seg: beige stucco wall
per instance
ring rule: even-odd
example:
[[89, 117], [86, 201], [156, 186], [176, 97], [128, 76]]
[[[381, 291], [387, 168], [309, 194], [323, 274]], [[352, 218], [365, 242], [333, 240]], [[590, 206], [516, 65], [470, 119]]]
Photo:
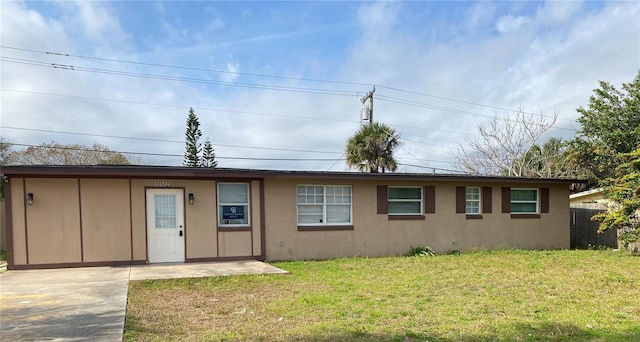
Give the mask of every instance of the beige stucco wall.
[[[306, 179], [271, 177], [264, 180], [265, 212], [261, 212], [261, 181], [250, 181], [251, 230], [218, 231], [217, 218], [216, 180], [139, 179], [11, 178], [13, 261], [15, 265], [76, 263], [85, 262], [147, 261], [145, 189], [164, 187], [185, 189], [185, 238], [187, 259], [212, 259], [222, 257], [258, 257], [264, 254], [269, 260], [316, 259], [356, 256], [377, 256], [406, 254], [412, 246], [429, 246], [439, 252], [484, 247], [488, 248], [509, 247], [532, 249], [569, 248], [569, 193], [567, 185], [544, 185], [550, 189], [550, 213], [542, 213], [540, 218], [516, 219], [501, 212], [501, 184], [474, 183], [397, 181], [380, 183], [375, 181]], [[316, 184], [320, 185], [343, 184], [352, 186], [353, 231], [297, 231], [296, 188], [297, 184]], [[436, 214], [425, 214], [425, 220], [389, 220], [387, 215], [377, 215], [376, 185], [435, 186]], [[466, 215], [455, 213], [455, 186], [492, 186], [492, 213], [484, 213], [482, 219], [466, 219]], [[35, 194], [34, 206], [26, 206], [24, 198], [29, 191]], [[265, 251], [261, 248], [263, 218], [265, 222]], [[191, 206], [187, 199], [189, 193], [194, 193], [195, 201]], [[511, 187], [531, 187], [524, 184], [510, 184]]]
[[[492, 213], [483, 215], [482, 219], [466, 219], [466, 214], [455, 214], [455, 186], [489, 186], [481, 183], [386, 182], [382, 183], [359, 181], [330, 181], [319, 179], [297, 179], [268, 178], [265, 182], [266, 205], [266, 258], [274, 260], [303, 259], [319, 259], [355, 256], [375, 256], [407, 254], [412, 246], [429, 246], [437, 251], [463, 250], [478, 247], [494, 248], [499, 247], [509, 247], [535, 249], [569, 248], [569, 224], [568, 187], [564, 185], [550, 185], [550, 213], [546, 213], [535, 219], [513, 219], [510, 214], [501, 214], [501, 186], [493, 184], [492, 199]], [[353, 196], [352, 203], [354, 231], [297, 231], [296, 204], [296, 184], [316, 184], [320, 185], [341, 184], [352, 185]], [[425, 220], [389, 220], [387, 215], [377, 215], [376, 210], [376, 185], [387, 185], [436, 186], [436, 214], [425, 214]], [[511, 187], [531, 187], [523, 184], [510, 184]]]

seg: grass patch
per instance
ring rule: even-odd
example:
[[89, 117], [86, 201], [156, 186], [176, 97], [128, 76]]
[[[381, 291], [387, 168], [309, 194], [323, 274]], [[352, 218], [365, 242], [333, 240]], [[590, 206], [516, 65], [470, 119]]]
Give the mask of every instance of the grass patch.
[[611, 251], [481, 251], [432, 257], [358, 258], [308, 262], [304, 261], [273, 263], [278, 267], [288, 270], [292, 275], [241, 276], [130, 282], [124, 341], [418, 341], [621, 341], [640, 340], [640, 257]]
[[0, 262], [5, 262], [7, 259], [7, 252], [4, 250], [0, 250]]

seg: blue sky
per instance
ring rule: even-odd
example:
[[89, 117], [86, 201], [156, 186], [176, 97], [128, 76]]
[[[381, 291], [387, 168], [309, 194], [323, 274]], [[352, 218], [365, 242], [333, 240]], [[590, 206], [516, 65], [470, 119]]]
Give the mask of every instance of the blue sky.
[[189, 107], [196, 109], [204, 135], [212, 139], [221, 166], [276, 169], [347, 170], [341, 156], [348, 137], [360, 126], [360, 98], [376, 84], [374, 120], [388, 123], [400, 133], [403, 145], [398, 151], [402, 172], [431, 172], [430, 168], [451, 169], [456, 151], [494, 116], [503, 117], [518, 109], [550, 116], [557, 112], [560, 118], [545, 137], [570, 138], [578, 128], [576, 108], [585, 105], [601, 79], [618, 86], [633, 79], [640, 68], [640, 5], [636, 2], [555, 1], [411, 2], [338, 1], [296, 2], [201, 1], [197, 2], [3, 1], [1, 5], [1, 78], [0, 133], [6, 141], [27, 145], [51, 142], [91, 144], [98, 142], [118, 151], [136, 152], [140, 163], [175, 165], [182, 163], [185, 120]]

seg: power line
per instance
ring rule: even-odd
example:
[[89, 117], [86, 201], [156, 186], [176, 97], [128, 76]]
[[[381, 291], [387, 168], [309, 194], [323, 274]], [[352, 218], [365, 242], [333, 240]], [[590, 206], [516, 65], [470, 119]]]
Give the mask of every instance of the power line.
[[[525, 114], [531, 114], [535, 115], [535, 113], [529, 112], [525, 112], [520, 110], [516, 110], [508, 108], [490, 105], [467, 101], [461, 100], [440, 96], [424, 93], [417, 92], [388, 86], [379, 85], [379, 88], [382, 88], [402, 92], [412, 94], [449, 101], [478, 106], [500, 110], [503, 110], [509, 112], [521, 112]], [[559, 118], [557, 119], [569, 121], [575, 124], [575, 120], [564, 118]]]
[[[1, 48], [29, 52], [41, 54], [92, 60], [114, 62], [133, 65], [137, 65], [187, 70], [236, 75], [277, 79], [336, 84], [362, 86], [372, 86], [400, 92], [454, 102], [489, 108], [507, 111], [508, 112], [522, 112], [526, 114], [535, 114], [533, 113], [497, 106], [484, 104], [425, 93], [418, 92], [389, 86], [358, 82], [339, 81], [307, 78], [249, 73], [228, 71], [228, 70], [211, 69], [172, 65], [130, 61], [118, 59], [95, 57], [39, 50], [0, 45]], [[575, 123], [575, 120], [563, 118], [556, 118], [560, 120], [564, 120]], [[68, 66], [58, 65], [57, 68], [73, 68], [73, 66]], [[239, 83], [231, 83], [226, 85], [234, 85]], [[441, 108], [449, 108], [447, 107], [433, 106]], [[557, 128], [561, 129], [572, 130], [564, 128]], [[291, 87], [295, 89], [300, 87]], [[228, 82], [219, 82], [222, 83], [230, 83]]]
[[94, 57], [70, 54], [66, 53], [52, 52], [39, 50], [29, 49], [0, 45], [1, 48], [24, 51], [29, 52], [40, 53], [48, 55], [54, 55], [66, 57], [72, 57], [84, 59], [96, 60], [136, 65], [159, 67], [175, 69], [179, 69], [217, 73], [258, 77], [279, 79], [326, 83], [363, 86], [369, 86], [372, 84], [360, 83], [356, 82], [338, 81], [306, 78], [271, 75], [259, 74], [255, 73], [235, 72], [224, 70], [199, 68], [193, 67], [179, 66], [162, 64], [139, 62], [115, 59]]
[[[74, 135], [83, 136], [99, 137], [134, 140], [160, 142], [177, 143], [184, 144], [184, 141], [170, 140], [151, 138], [147, 138], [123, 136], [109, 135], [62, 131], [19, 127], [5, 126], [0, 126], [0, 128], [14, 130], [31, 131], [49, 133]], [[215, 147], [220, 146], [224, 147], [239, 148], [263, 150], [284, 151], [291, 152], [317, 153], [322, 154], [341, 154], [341, 152], [322, 151], [310, 150], [275, 148], [252, 146], [230, 145], [226, 144], [212, 143]]]
[[[110, 102], [153, 106], [184, 109], [190, 107], [200, 111], [209, 111], [263, 116], [288, 118], [302, 120], [311, 120], [352, 123], [359, 123], [359, 121], [353, 120], [305, 116], [297, 116], [281, 114], [232, 110], [226, 109], [202, 107], [185, 105], [180, 105], [164, 104], [113, 99], [62, 94], [58, 94], [43, 92], [39, 92], [11, 89], [1, 88], [2, 91], [48, 96], [72, 98], [85, 100]], [[427, 131], [432, 131], [459, 134], [469, 134], [467, 132], [439, 129], [428, 128], [396, 124], [389, 124], [389, 126], [401, 128], [406, 128]], [[404, 133], [402, 135], [409, 135], [425, 138], [421, 136]], [[445, 146], [432, 144], [434, 146]]]
[[179, 105], [163, 104], [144, 102], [114, 99], [91, 97], [73, 95], [38, 92], [1, 88], [0, 90], [4, 91], [22, 93], [48, 96], [63, 97], [96, 101], [102, 101], [131, 104], [157, 106], [160, 107], [176, 108], [183, 109], [191, 107], [197, 110], [242, 114], [277, 117], [308, 120], [329, 121], [355, 123], [359, 122], [355, 120], [350, 120], [327, 118], [303, 116], [297, 116], [280, 114], [256, 112], [214, 108], [192, 106], [186, 105]]
[[439, 170], [456, 173], [464, 173], [460, 171], [452, 169], [440, 168], [424, 166], [410, 164], [402, 163], [398, 163], [398, 165], [408, 166], [411, 167], [422, 168], [426, 169]]
[[[385, 101], [419, 107], [457, 113], [470, 116], [481, 117], [492, 119], [496, 118], [497, 120], [505, 121], [505, 119], [491, 115], [483, 114], [472, 112], [456, 109], [445, 107], [438, 106], [412, 101], [400, 99], [383, 95], [378, 95], [378, 99]], [[560, 127], [555, 127], [553, 126], [549, 129], [557, 129], [570, 131], [575, 133], [576, 129]], [[533, 124], [542, 126], [542, 124]], [[543, 115], [541, 117], [549, 117]]]
[[[18, 58], [6, 57], [0, 57], [1, 61], [45, 67], [52, 67], [57, 69], [114, 75], [129, 77], [152, 79], [184, 82], [204, 84], [223, 85], [227, 86], [282, 91], [343, 96], [357, 96], [359, 92], [335, 90], [326, 90], [315, 88], [309, 88], [255, 84], [236, 82], [229, 82], [208, 80], [204, 79], [139, 73], [95, 68], [91, 68], [28, 60]], [[408, 105], [430, 109], [433, 109], [477, 117], [494, 118], [494, 116], [445, 107], [433, 105], [382, 95], [377, 96], [384, 101]], [[554, 129], [566, 130], [575, 132], [575, 129], [560, 127], [550, 127]], [[502, 118], [497, 119], [504, 120]]]
[[[64, 146], [46, 146], [30, 144], [14, 143], [9, 143], [8, 144], [13, 146], [32, 147], [38, 147], [52, 149], [71, 150], [75, 151], [94, 152], [106, 152], [117, 153], [127, 155], [145, 155], [152, 156], [175, 157], [185, 157], [181, 154], [158, 153], [146, 152], [118, 151], [115, 150], [103, 151], [87, 148], [80, 148]], [[236, 157], [216, 156], [215, 159], [240, 160], [274, 161], [335, 161], [335, 159], [329, 158], [266, 158], [244, 157]]]
[[295, 87], [270, 85], [238, 82], [230, 82], [218, 81], [196, 78], [192, 78], [132, 72], [86, 67], [71, 65], [67, 65], [37, 61], [1, 56], [0, 61], [44, 67], [52, 67], [56, 69], [61, 69], [73, 71], [77, 71], [139, 78], [160, 80], [184, 82], [190, 83], [207, 84], [249, 88], [292, 92], [344, 96], [358, 96], [359, 92], [327, 89]]
[[[100, 137], [146, 141], [160, 142], [177, 143], [183, 144], [183, 141], [160, 139], [110, 135], [85, 133], [64, 131], [58, 131], [46, 129], [42, 129], [8, 126], [0, 126], [0, 128], [14, 130], [42, 132], [46, 133], [65, 134], [83, 136]], [[344, 161], [344, 156], [346, 152], [318, 151], [312, 150], [288, 149], [282, 148], [274, 148], [251, 146], [243, 146], [223, 144], [213, 143], [215, 147], [219, 146], [236, 148], [240, 148], [262, 150], [269, 150], [291, 152], [313, 153], [334, 154], [342, 154], [338, 159], [329, 159], [325, 160], [319, 159], [310, 159], [308, 160], [331, 161], [335, 161], [329, 168], [329, 170], [340, 161]], [[401, 146], [402, 149], [413, 157], [413, 159], [425, 162], [450, 163], [450, 161], [427, 159], [419, 158], [409, 152]], [[169, 154], [160, 154], [137, 152], [121, 152], [119, 153], [149, 155], [160, 156], [173, 156], [177, 157], [183, 155]], [[14, 144], [9, 142], [9, 144], [19, 146], [42, 147], [47, 147], [42, 145]], [[290, 160], [290, 158], [262, 158], [261, 160]], [[215, 157], [222, 159], [233, 159], [230, 157]], [[57, 147], [61, 149], [73, 149], [65, 147]], [[252, 159], [239, 157], [237, 159]], [[80, 149], [86, 151], [88, 149]], [[293, 158], [297, 160], [301, 158]]]

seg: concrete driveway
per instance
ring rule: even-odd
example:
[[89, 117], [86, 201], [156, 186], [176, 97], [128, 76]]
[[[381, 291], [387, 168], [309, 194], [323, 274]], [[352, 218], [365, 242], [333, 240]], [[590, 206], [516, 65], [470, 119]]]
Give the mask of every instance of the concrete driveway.
[[257, 261], [181, 264], [165, 264], [138, 266], [77, 268], [48, 270], [9, 271], [0, 275], [0, 341], [122, 341], [126, 308], [128, 284], [129, 280], [181, 278], [241, 274], [280, 274], [288, 272]]

